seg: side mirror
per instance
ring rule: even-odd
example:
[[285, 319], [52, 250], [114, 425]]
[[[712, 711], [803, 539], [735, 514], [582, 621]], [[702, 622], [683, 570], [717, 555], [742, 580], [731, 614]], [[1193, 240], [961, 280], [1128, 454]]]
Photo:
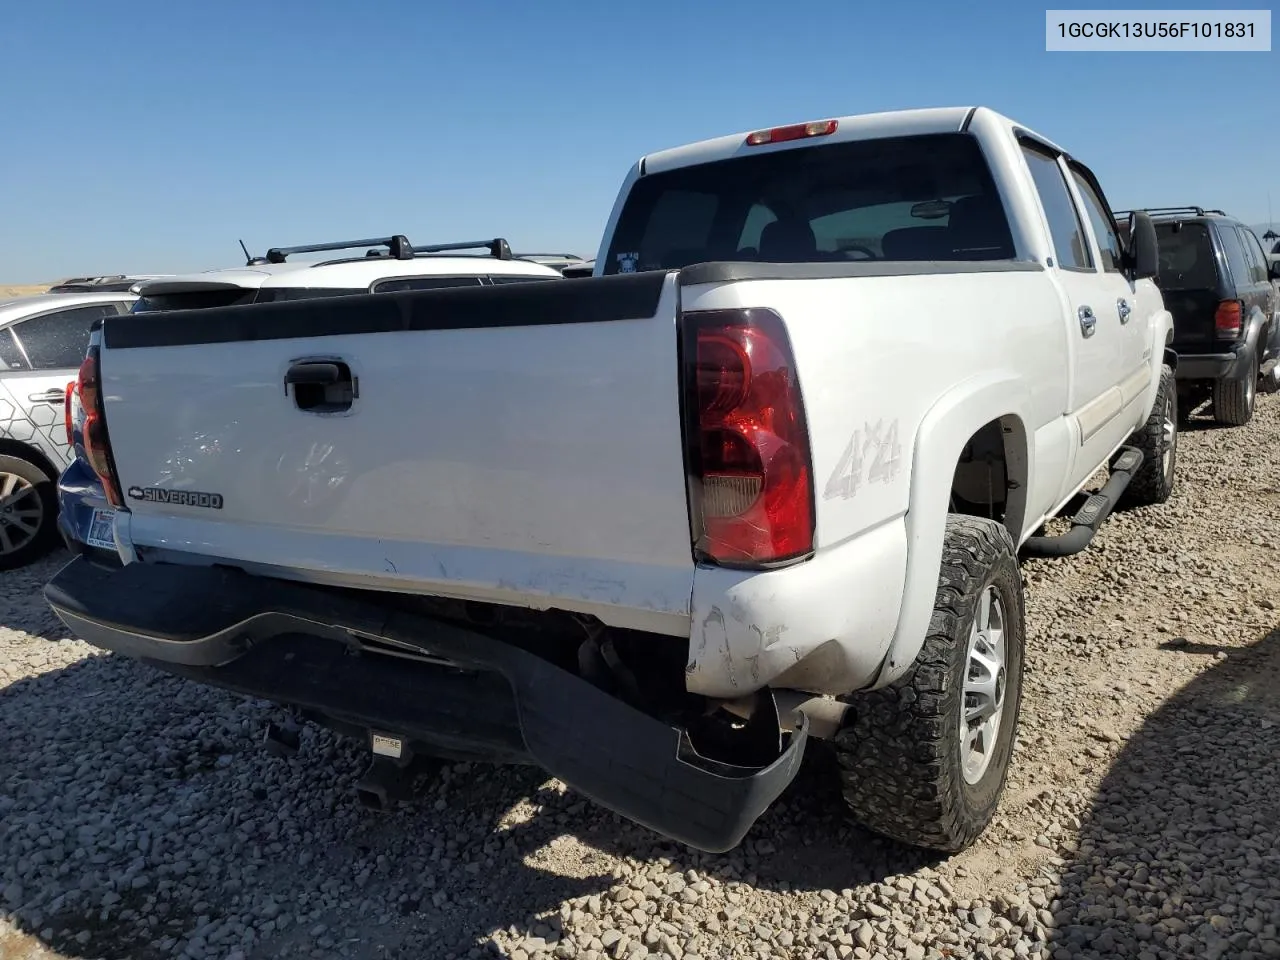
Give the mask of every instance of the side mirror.
[[1158, 240], [1153, 221], [1149, 215], [1140, 211], [1135, 211], [1130, 214], [1129, 235], [1130, 257], [1134, 280], [1154, 278], [1158, 275], [1159, 263]]
[[1275, 259], [1271, 259], [1269, 262], [1269, 278], [1274, 281], [1280, 282], [1280, 256]]

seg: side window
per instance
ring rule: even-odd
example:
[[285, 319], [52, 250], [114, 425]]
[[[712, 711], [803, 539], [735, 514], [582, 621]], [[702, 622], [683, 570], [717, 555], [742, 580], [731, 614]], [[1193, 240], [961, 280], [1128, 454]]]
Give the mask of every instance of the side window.
[[1252, 283], [1250, 268], [1238, 232], [1230, 226], [1224, 224], [1219, 226], [1217, 231], [1223, 246], [1232, 280], [1238, 286]]
[[1093, 263], [1079, 214], [1069, 193], [1065, 179], [1055, 157], [1024, 142], [1022, 150], [1044, 209], [1059, 265], [1066, 269], [1093, 270]]
[[25, 370], [29, 368], [16, 340], [9, 329], [2, 329], [0, 333], [0, 370]]
[[30, 318], [12, 328], [34, 370], [74, 369], [79, 367], [86, 353], [93, 323], [105, 317], [117, 315], [117, 306], [113, 302], [73, 308]]
[[1119, 273], [1121, 269], [1121, 245], [1115, 228], [1114, 221], [1108, 212], [1106, 204], [1091, 185], [1088, 179], [1073, 167], [1071, 173], [1084, 204], [1085, 211], [1099, 245], [1103, 271]]
[[1241, 241], [1251, 268], [1251, 276], [1254, 283], [1265, 283], [1270, 279], [1266, 257], [1256, 236], [1251, 230], [1245, 227], [1239, 227], [1239, 232]]

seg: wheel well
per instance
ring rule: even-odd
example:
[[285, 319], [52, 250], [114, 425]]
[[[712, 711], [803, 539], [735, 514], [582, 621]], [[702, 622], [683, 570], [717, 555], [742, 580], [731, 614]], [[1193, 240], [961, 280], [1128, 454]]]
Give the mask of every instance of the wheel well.
[[996, 520], [1004, 524], [1016, 543], [1020, 535], [1025, 512], [1027, 477], [1027, 439], [1024, 425], [1017, 416], [1008, 415], [984, 424], [965, 443], [956, 466], [951, 487], [950, 512]]
[[26, 460], [36, 465], [52, 480], [56, 481], [59, 476], [59, 471], [39, 449], [19, 441], [7, 438], [0, 438], [0, 455], [16, 457]]
[[1176, 371], [1178, 363], [1178, 354], [1172, 349], [1166, 347], [1163, 352], [1163, 363], [1169, 366], [1171, 369]]

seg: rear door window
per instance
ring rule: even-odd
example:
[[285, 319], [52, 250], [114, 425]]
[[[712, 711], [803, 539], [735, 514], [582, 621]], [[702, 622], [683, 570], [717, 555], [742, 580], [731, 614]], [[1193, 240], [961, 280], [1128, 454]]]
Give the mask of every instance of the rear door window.
[[34, 370], [76, 369], [81, 365], [87, 351], [92, 325], [105, 317], [117, 315], [119, 311], [116, 303], [89, 305], [57, 311], [30, 318], [10, 327]]
[[866, 260], [992, 260], [1016, 256], [1007, 219], [987, 163], [974, 136], [954, 133], [806, 145], [739, 156], [644, 176], [633, 185], [617, 222], [603, 274], [684, 267], [697, 262], [740, 260], [771, 262], [852, 262]]
[[1217, 264], [1208, 226], [1199, 222], [1160, 222], [1155, 224], [1159, 254], [1158, 286], [1167, 290], [1216, 290], [1218, 286]]

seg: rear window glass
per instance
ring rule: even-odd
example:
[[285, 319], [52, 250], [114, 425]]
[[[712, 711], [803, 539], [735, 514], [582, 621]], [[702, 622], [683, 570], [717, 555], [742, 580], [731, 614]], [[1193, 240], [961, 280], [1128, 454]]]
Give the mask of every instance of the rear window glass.
[[431, 277], [413, 277], [393, 278], [377, 281], [372, 287], [373, 293], [384, 293], [419, 290], [440, 289], [481, 285], [482, 281], [479, 276], [435, 276]]
[[509, 283], [517, 283], [521, 282], [554, 280], [560, 278], [543, 275], [491, 275], [487, 278], [491, 284], [499, 285]]
[[282, 287], [276, 288], [263, 288], [259, 290], [256, 299], [252, 302], [263, 303], [290, 301], [341, 296], [353, 296], [368, 293], [367, 288]]
[[255, 294], [254, 289], [231, 288], [225, 289], [190, 291], [142, 296], [132, 305], [131, 312], [140, 313], [175, 310], [202, 309], [246, 304], [252, 302]]
[[853, 262], [863, 260], [985, 260], [1013, 258], [1014, 250], [1006, 216], [977, 141], [967, 134], [942, 134], [805, 146], [743, 156], [642, 177], [633, 187], [622, 210], [603, 272], [608, 274], [680, 267], [713, 260], [753, 260], [767, 262]]
[[1158, 285], [1166, 289], [1216, 289], [1218, 285], [1216, 261], [1208, 229], [1203, 223], [1156, 223], [1156, 230], [1159, 252], [1159, 264]]

